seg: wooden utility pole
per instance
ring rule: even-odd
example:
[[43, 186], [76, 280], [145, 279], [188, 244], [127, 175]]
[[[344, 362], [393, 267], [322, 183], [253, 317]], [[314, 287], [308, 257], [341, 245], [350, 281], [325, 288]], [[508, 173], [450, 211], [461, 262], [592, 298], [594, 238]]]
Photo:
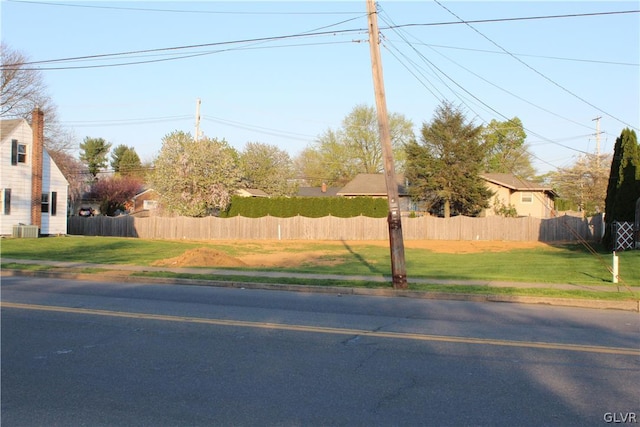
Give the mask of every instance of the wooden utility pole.
[[197, 143], [199, 141], [200, 133], [200, 111], [201, 99], [197, 98], [196, 102], [196, 106], [195, 127], [195, 134], [194, 139]]
[[385, 180], [387, 191], [389, 210], [388, 219], [393, 287], [399, 289], [407, 288], [407, 282], [404, 249], [398, 191], [398, 186], [396, 178], [386, 102], [379, 45], [379, 32], [377, 20], [377, 13], [374, 0], [367, 0], [367, 6], [369, 29], [369, 40], [378, 124], [383, 155]]
[[596, 139], [596, 167], [598, 167], [599, 169], [600, 155], [600, 133], [601, 135], [600, 126], [600, 121], [601, 117], [599, 116], [592, 120], [592, 121], [596, 121], [596, 135], [595, 133]]

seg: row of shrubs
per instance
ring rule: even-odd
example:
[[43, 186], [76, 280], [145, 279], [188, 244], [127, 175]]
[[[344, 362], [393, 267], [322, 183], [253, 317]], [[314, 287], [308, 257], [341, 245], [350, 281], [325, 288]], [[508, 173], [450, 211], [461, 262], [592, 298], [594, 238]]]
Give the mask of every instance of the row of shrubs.
[[359, 197], [353, 198], [331, 197], [302, 197], [250, 198], [233, 196], [229, 209], [220, 215], [224, 217], [241, 216], [251, 218], [257, 218], [267, 216], [286, 218], [298, 215], [311, 218], [317, 218], [328, 216], [347, 218], [351, 217], [364, 216], [375, 218], [382, 218], [387, 216], [388, 212], [387, 200], [382, 198]]

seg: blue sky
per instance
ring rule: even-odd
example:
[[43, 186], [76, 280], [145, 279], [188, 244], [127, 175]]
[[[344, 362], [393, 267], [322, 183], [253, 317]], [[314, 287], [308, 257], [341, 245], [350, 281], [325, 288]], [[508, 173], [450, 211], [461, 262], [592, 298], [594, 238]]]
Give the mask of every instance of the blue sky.
[[[157, 49], [153, 52], [37, 64], [58, 110], [61, 123], [75, 133], [79, 144], [85, 136], [102, 137], [114, 145], [132, 145], [144, 160], [151, 160], [160, 150], [162, 137], [175, 130], [194, 132], [196, 99], [201, 98], [201, 129], [207, 136], [225, 139], [240, 151], [247, 142], [262, 142], [278, 146], [295, 156], [326, 130], [340, 128], [342, 119], [358, 104], [374, 105], [365, 1], [213, 2], [119, 2], [1, 1], [2, 41], [36, 61], [42, 61]], [[640, 10], [640, 2], [552, 1], [437, 2], [425, 1], [380, 1], [379, 22], [384, 39], [381, 47], [388, 111], [403, 114], [414, 123], [417, 135], [422, 124], [431, 120], [436, 107], [445, 99], [461, 107], [477, 125], [516, 116], [522, 120], [538, 174], [571, 165], [579, 155], [596, 151], [596, 117], [601, 117], [600, 151], [612, 152], [615, 139], [625, 127], [640, 128], [639, 98], [640, 22], [639, 13], [504, 21], [497, 20]], [[458, 21], [491, 20], [495, 22], [464, 24]], [[166, 50], [161, 49], [196, 45], [200, 47]], [[147, 62], [134, 65], [118, 65], [133, 62]], [[305, 33], [322, 33], [301, 37]]]

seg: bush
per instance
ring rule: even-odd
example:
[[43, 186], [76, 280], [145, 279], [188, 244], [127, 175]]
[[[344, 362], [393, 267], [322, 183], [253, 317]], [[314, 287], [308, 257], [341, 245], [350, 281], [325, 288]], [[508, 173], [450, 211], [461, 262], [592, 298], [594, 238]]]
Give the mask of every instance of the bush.
[[221, 217], [241, 216], [251, 218], [270, 216], [286, 218], [299, 215], [304, 217], [317, 218], [331, 215], [337, 217], [347, 218], [361, 215], [374, 218], [382, 218], [387, 216], [388, 212], [387, 200], [383, 198], [357, 197], [356, 198], [324, 197], [313, 198], [309, 197], [300, 197], [250, 198], [234, 196], [227, 211], [221, 213]]

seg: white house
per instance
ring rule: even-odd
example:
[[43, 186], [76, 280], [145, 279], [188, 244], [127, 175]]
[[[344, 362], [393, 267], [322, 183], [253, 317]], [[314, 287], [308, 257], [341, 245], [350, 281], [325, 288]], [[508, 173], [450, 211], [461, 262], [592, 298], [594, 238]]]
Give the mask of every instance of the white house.
[[37, 108], [33, 113], [31, 127], [25, 119], [0, 120], [0, 235], [12, 235], [14, 226], [21, 225], [37, 226], [41, 235], [67, 234], [67, 213], [68, 183], [64, 176], [43, 146], [44, 114]]

